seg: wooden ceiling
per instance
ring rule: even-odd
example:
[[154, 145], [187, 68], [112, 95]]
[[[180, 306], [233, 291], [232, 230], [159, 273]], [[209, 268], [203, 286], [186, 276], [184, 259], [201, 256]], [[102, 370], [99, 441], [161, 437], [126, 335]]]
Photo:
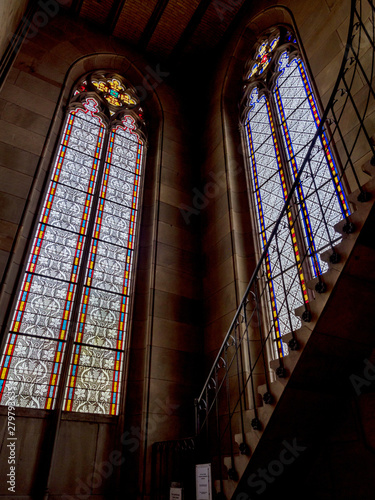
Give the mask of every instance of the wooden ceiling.
[[106, 32], [133, 45], [137, 46], [140, 50], [171, 61], [178, 60], [185, 54], [193, 55], [203, 50], [206, 53], [216, 47], [227, 33], [231, 30], [237, 18], [241, 16], [241, 8], [251, 0], [72, 0], [70, 10], [80, 17], [101, 26]]

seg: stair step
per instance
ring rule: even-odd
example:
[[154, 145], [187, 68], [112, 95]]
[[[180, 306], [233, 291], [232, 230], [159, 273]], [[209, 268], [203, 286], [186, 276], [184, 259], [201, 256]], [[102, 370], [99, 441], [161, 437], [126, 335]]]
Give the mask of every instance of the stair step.
[[[284, 440], [303, 439], [303, 428], [318, 429], [326, 414], [334, 413], [334, 408], [338, 406], [339, 397], [334, 390], [345, 377], [352, 360], [359, 359], [373, 344], [373, 329], [369, 309], [366, 314], [366, 304], [373, 304], [375, 273], [373, 265], [375, 258], [375, 238], [372, 231], [375, 226], [375, 167], [368, 161], [362, 170], [372, 177], [362, 189], [372, 195], [364, 202], [358, 201], [360, 190], [353, 193], [347, 198], [356, 206], [348, 221], [353, 223], [354, 231], [348, 234], [344, 231], [345, 219], [336, 225], [335, 230], [343, 236], [334, 247], [322, 253], [320, 258], [329, 265], [328, 271], [307, 283], [308, 288], [314, 291], [315, 300], [310, 301], [308, 307], [311, 314], [311, 321], [304, 321], [302, 316], [307, 307], [301, 305], [294, 313], [301, 318], [302, 326], [294, 333], [299, 349], [290, 351], [281, 361], [285, 371], [285, 377], [277, 377], [276, 371], [280, 364], [279, 360], [270, 361], [271, 383], [257, 386], [257, 392], [263, 397], [268, 390], [273, 396], [272, 402], [256, 408], [262, 427], [261, 431], [251, 428], [251, 421], [255, 416], [255, 410], [244, 411], [245, 433], [235, 433], [234, 438], [237, 446], [233, 464], [231, 457], [224, 457], [223, 462], [228, 471], [234, 465], [239, 480], [229, 479], [222, 480], [222, 492], [228, 500], [235, 495], [237, 485], [239, 492], [246, 469], [265, 465], [278, 451]], [[350, 306], [350, 297], [354, 294], [364, 298], [356, 306], [354, 314]], [[242, 455], [238, 449], [244, 438], [250, 450], [250, 455]], [[320, 280], [325, 284], [325, 292], [319, 293], [315, 288]], [[340, 260], [332, 262], [330, 258], [333, 252], [338, 254]], [[288, 343], [293, 334], [283, 335], [283, 341]], [[215, 491], [221, 491], [220, 481], [215, 481]], [[295, 408], [292, 413], [286, 411], [291, 405]], [[309, 439], [314, 440], [313, 431]]]
[[214, 489], [217, 495], [219, 492], [223, 493], [226, 499], [231, 499], [234, 493], [237, 486], [237, 482], [235, 482], [229, 479], [226, 479], [222, 480], [222, 490], [221, 488], [220, 481], [215, 479], [214, 484]]
[[[306, 326], [302, 326], [299, 330], [296, 331], [294, 337], [298, 345], [296, 350], [289, 350], [289, 354], [282, 358], [282, 365], [285, 371], [284, 377], [277, 376], [277, 370], [280, 365], [280, 360], [277, 359], [270, 362], [270, 367], [275, 373], [278, 382], [284, 386], [286, 385], [289, 376], [293, 371], [300, 357], [301, 353], [309, 338], [311, 334], [311, 330], [309, 330]], [[283, 336], [283, 341], [287, 343], [293, 338], [291, 333], [287, 335]]]
[[[238, 454], [234, 456], [234, 467], [238, 475], [238, 478], [241, 477], [246, 468], [250, 458], [249, 457], [249, 456]], [[228, 470], [232, 468], [232, 461], [231, 457], [224, 457], [223, 461], [224, 465], [227, 469]], [[237, 480], [228, 479], [228, 480], [234, 482], [232, 483], [236, 483], [239, 481]]]
[[273, 397], [273, 398], [272, 402], [268, 404], [264, 403], [262, 407], [259, 408], [259, 412], [261, 409], [274, 408], [283, 390], [283, 386], [277, 380], [275, 381], [270, 383], [269, 386], [269, 391], [266, 383], [260, 386], [258, 386], [258, 393], [262, 396], [262, 400], [267, 392], [270, 392]]
[[[362, 171], [371, 177], [375, 177], [375, 165], [372, 165], [371, 160], [371, 158], [365, 162], [361, 167]], [[373, 155], [370, 152], [369, 156]]]

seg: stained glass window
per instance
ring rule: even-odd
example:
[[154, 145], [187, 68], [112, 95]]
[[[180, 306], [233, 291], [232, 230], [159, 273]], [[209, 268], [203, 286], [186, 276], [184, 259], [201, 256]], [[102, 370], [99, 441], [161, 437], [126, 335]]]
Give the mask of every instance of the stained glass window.
[[[249, 162], [249, 173], [258, 222], [259, 241], [261, 248], [265, 247], [304, 159], [309, 145], [315, 134], [320, 122], [318, 107], [293, 32], [284, 27], [270, 29], [260, 40], [246, 75], [247, 99], [244, 126]], [[296, 190], [296, 195], [287, 211], [271, 244], [266, 258], [264, 273], [267, 281], [269, 312], [279, 357], [287, 352], [282, 336], [298, 328], [300, 322], [294, 314], [295, 309], [309, 301], [306, 280], [321, 275], [327, 268], [318, 255], [326, 249], [335, 238], [334, 225], [349, 214], [349, 208], [326, 133], [323, 132], [311, 158], [308, 168], [303, 173]]]
[[12, 319], [1, 366], [0, 385], [1, 404], [6, 405], [12, 393], [16, 394], [16, 406], [50, 409], [54, 409], [58, 390], [65, 391], [63, 410], [117, 415], [123, 365], [136, 226], [138, 217], [144, 146], [144, 139], [137, 128], [140, 122], [139, 107], [134, 95], [131, 100], [123, 97], [132, 95], [120, 77], [99, 75], [109, 88], [116, 81], [116, 102], [107, 99], [107, 88], [95, 94], [95, 75], [90, 75], [75, 88], [49, 184], [42, 208]]

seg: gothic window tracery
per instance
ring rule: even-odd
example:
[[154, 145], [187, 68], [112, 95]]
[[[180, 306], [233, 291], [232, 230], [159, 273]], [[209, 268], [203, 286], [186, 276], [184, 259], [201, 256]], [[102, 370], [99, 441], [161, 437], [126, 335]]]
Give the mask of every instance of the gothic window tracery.
[[[280, 26], [269, 29], [259, 40], [245, 76], [245, 107], [242, 120], [248, 159], [250, 184], [258, 223], [258, 239], [261, 250], [265, 247], [304, 159], [309, 145], [320, 123], [319, 111], [306, 68], [301, 56], [295, 35], [291, 29]], [[323, 132], [310, 160], [309, 166], [303, 173], [290, 206], [286, 212], [266, 257], [264, 273], [267, 281], [269, 314], [272, 320], [277, 349], [275, 355], [284, 356], [288, 348], [282, 340], [282, 336], [299, 327], [299, 320], [293, 313], [300, 305], [307, 304], [310, 299], [306, 284], [307, 280], [320, 275], [327, 269], [327, 264], [321, 261], [320, 255], [335, 237], [334, 225], [349, 214], [349, 208], [336, 164], [325, 132]]]
[[31, 249], [12, 317], [8, 336], [1, 363], [0, 384], [1, 404], [5, 405], [12, 401], [15, 406], [44, 409], [54, 409], [59, 396], [63, 410], [114, 415], [118, 413], [133, 270], [135, 235], [139, 214], [140, 191], [145, 150], [145, 138], [141, 131], [143, 114], [135, 93], [119, 75], [98, 72], [87, 76], [76, 85], [69, 104], [59, 147], [33, 239]]

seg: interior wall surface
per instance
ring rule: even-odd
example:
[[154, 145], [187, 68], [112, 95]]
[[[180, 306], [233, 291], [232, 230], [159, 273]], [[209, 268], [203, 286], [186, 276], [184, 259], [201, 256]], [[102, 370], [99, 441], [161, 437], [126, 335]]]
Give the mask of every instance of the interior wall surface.
[[17, 29], [18, 25], [20, 22], [25, 12], [29, 0], [9, 0], [0, 4], [0, 18], [2, 21], [0, 27], [0, 61], [8, 45]]
[[[158, 63], [149, 61], [110, 37], [101, 35], [86, 24], [75, 21], [61, 11], [31, 40], [26, 40], [0, 93], [0, 271], [1, 280], [0, 319], [3, 334], [29, 244], [41, 196], [57, 141], [70, 89], [80, 76], [94, 69], [108, 69], [123, 74], [139, 91], [143, 99], [148, 131], [148, 148], [133, 311], [129, 338], [126, 396], [119, 418], [63, 414], [50, 486], [51, 498], [115, 498], [125, 494], [127, 498], [147, 498], [150, 494], [150, 449], [152, 442], [185, 437], [193, 432], [193, 398], [199, 394], [202, 378], [200, 372], [201, 347], [204, 342], [206, 374], [222, 342], [259, 256], [253, 237], [257, 223], [251, 216], [239, 126], [239, 102], [241, 98], [244, 68], [257, 36], [266, 28], [275, 23], [286, 23], [295, 28], [310, 69], [310, 74], [323, 106], [327, 101], [338, 71], [345, 46], [350, 6], [349, 0], [287, 0], [247, 5], [240, 26], [209, 67], [211, 72], [203, 85], [207, 98], [200, 150], [202, 154], [200, 184], [193, 175], [197, 141], [190, 123], [185, 120], [185, 108], [180, 94], [168, 84], [168, 75], [156, 73]], [[16, 420], [18, 441], [17, 456], [18, 483], [16, 498], [30, 498], [36, 489], [43, 458], [43, 445], [48, 437], [49, 411], [18, 409]], [[0, 471], [7, 472], [7, 412], [3, 406], [2, 410]], [[2, 478], [0, 496], [8, 498], [7, 483]], [[362, 151], [358, 159], [359, 163], [368, 152]], [[202, 75], [198, 72], [196, 77], [198, 84]]]
[[[274, 25], [283, 24], [291, 26], [295, 32], [322, 112], [328, 101], [337, 78], [347, 42], [351, 1], [347, 0], [286, 0], [282, 2], [251, 3], [243, 14], [243, 21], [217, 58], [216, 67], [212, 72], [209, 85], [210, 98], [206, 124], [204, 161], [202, 166], [203, 190], [215, 177], [218, 181], [217, 195], [211, 197], [201, 212], [204, 268], [203, 281], [205, 340], [205, 371], [209, 371], [233, 318], [260, 254], [256, 240], [257, 216], [249, 217], [252, 212], [252, 200], [248, 197], [244, 152], [241, 147], [240, 112], [239, 104], [242, 97], [246, 64], [253, 56], [254, 44], [263, 31]], [[289, 475], [271, 491], [261, 494], [259, 498], [271, 498], [283, 492], [290, 498], [368, 498], [373, 482], [368, 474], [369, 464], [373, 464], [373, 393], [355, 400], [354, 407], [360, 405], [360, 411], [353, 410], [353, 391], [349, 384], [345, 396], [350, 403], [342, 409], [342, 418], [328, 441], [317, 443], [314, 458], [303, 463], [296, 474], [302, 474], [297, 486]], [[372, 157], [368, 145], [359, 143], [356, 150], [355, 167], [361, 185], [370, 180], [361, 167]], [[366, 83], [359, 78], [353, 90], [354, 98], [360, 107], [366, 96]], [[343, 124], [344, 140], [352, 140], [354, 122]], [[366, 124], [374, 134], [374, 108], [369, 108], [366, 117]], [[361, 56], [365, 66], [371, 64], [372, 50], [366, 45]], [[356, 456], [358, 463], [353, 474], [347, 474], [351, 456]], [[364, 5], [363, 18], [371, 30], [371, 11]], [[336, 143], [338, 158], [344, 152], [342, 141]], [[349, 180], [347, 187], [349, 193], [357, 187]]]
[[[257, 231], [257, 219], [248, 215], [254, 212], [246, 178], [246, 152], [241, 144], [240, 104], [243, 94], [244, 76], [247, 63], [253, 56], [254, 45], [258, 37], [269, 27], [279, 24], [291, 26], [295, 32], [321, 112], [328, 101], [337, 78], [347, 41], [351, 2], [347, 0], [319, 0], [315, 2], [289, 0], [284, 2], [271, 2], [249, 5], [237, 30], [216, 59], [216, 67], [210, 67], [207, 118], [204, 137], [205, 148], [202, 169], [202, 194], [206, 193], [206, 203], [201, 212], [203, 260], [204, 264], [203, 281], [206, 374], [208, 373], [231, 323], [261, 252], [254, 235]], [[370, 179], [362, 170], [363, 164], [370, 159], [371, 152], [365, 142], [356, 145], [355, 167], [360, 183], [364, 184]], [[354, 98], [362, 108], [366, 93], [365, 82], [358, 78], [354, 87]], [[343, 139], [352, 142], [354, 122], [345, 122], [343, 126]], [[374, 131], [374, 109], [369, 108], [365, 119], [369, 129]], [[365, 45], [362, 56], [364, 64], [371, 62], [371, 49]], [[340, 139], [336, 144], [338, 159], [344, 151], [343, 143]], [[371, 12], [367, 9], [363, 14], [366, 24], [370, 23]], [[357, 188], [349, 175], [348, 192]]]
[[[148, 143], [134, 295], [127, 351], [126, 394], [119, 417], [63, 412], [56, 448], [55, 460], [50, 476], [50, 498], [114, 498], [126, 491], [127, 499], [150, 494], [150, 458], [152, 442], [177, 438], [191, 434], [194, 426], [193, 401], [198, 389], [199, 373], [195, 362], [201, 351], [198, 317], [200, 293], [199, 276], [199, 243], [195, 225], [186, 225], [180, 210], [181, 204], [190, 202], [190, 192], [194, 182], [191, 176], [189, 134], [182, 115], [179, 96], [166, 81], [169, 75], [161, 71], [157, 62], [150, 62], [110, 37], [101, 35], [83, 22], [75, 21], [61, 10], [31, 39], [26, 39], [0, 92], [0, 228], [1, 324], [4, 337], [19, 277], [24, 265], [45, 184], [47, 180], [72, 86], [81, 76], [92, 70], [103, 69], [121, 74], [136, 88], [144, 109], [147, 125]], [[16, 452], [17, 488], [12, 498], [40, 497], [40, 478], [45, 459], [42, 449], [49, 437], [50, 411], [16, 408], [16, 434], [18, 438]], [[1, 407], [1, 478], [0, 497], [9, 498], [5, 474], [9, 470], [7, 448], [7, 407]]]
[[[204, 139], [206, 147], [202, 170], [202, 192], [207, 189], [207, 205], [201, 210], [203, 235], [205, 325], [205, 352], [208, 369], [229, 327], [250, 278], [252, 270], [259, 256], [259, 251], [254, 245], [253, 233], [257, 230], [256, 221], [249, 218], [251, 200], [249, 200], [245, 171], [246, 160], [241, 144], [239, 105], [243, 94], [243, 87], [246, 64], [253, 55], [254, 44], [263, 31], [273, 25], [284, 24], [291, 26], [295, 30], [322, 111], [330, 96], [337, 77], [344, 52], [349, 24], [350, 0], [319, 0], [315, 2], [287, 0], [283, 2], [266, 2], [251, 4], [243, 15], [243, 21], [224, 49], [217, 55], [217, 64], [211, 73], [208, 115]], [[358, 163], [358, 173], [363, 183], [368, 179], [359, 167]], [[363, 149], [362, 156], [368, 155], [368, 149]], [[215, 181], [215, 194], [210, 184]], [[369, 114], [368, 121], [372, 119], [373, 110]], [[362, 88], [357, 88], [359, 96]]]

